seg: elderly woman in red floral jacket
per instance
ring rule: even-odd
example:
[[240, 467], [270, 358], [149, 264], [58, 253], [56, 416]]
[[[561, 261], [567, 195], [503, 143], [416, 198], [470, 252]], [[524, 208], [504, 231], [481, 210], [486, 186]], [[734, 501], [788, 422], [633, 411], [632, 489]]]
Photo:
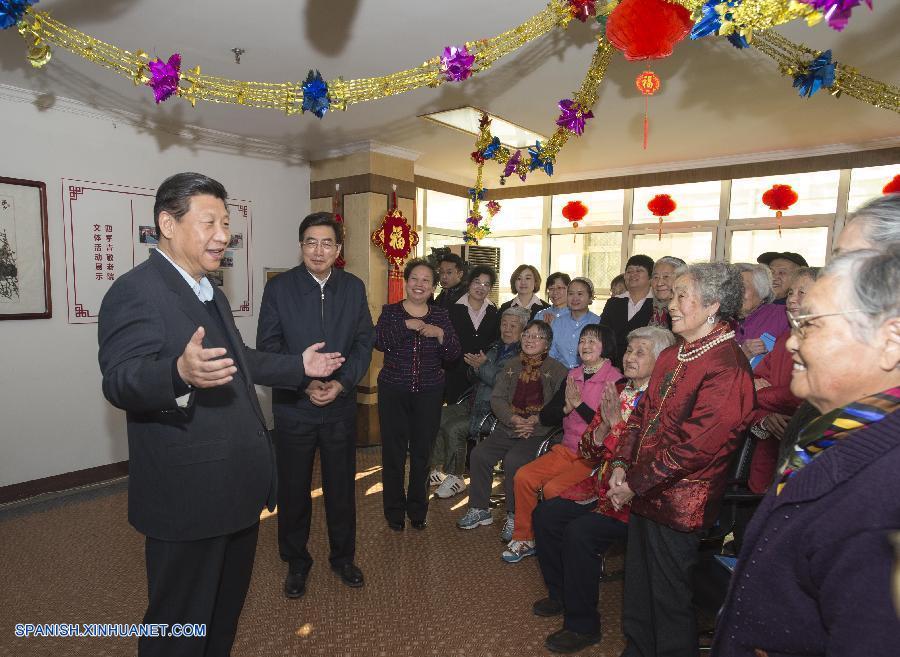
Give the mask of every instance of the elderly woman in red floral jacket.
[[747, 427], [756, 396], [748, 361], [737, 344], [728, 322], [741, 308], [743, 292], [741, 276], [735, 267], [720, 263], [695, 264], [679, 270], [670, 306], [673, 330], [683, 341], [661, 353], [658, 358], [646, 393], [628, 422], [617, 446], [608, 496], [617, 509], [631, 502], [626, 558], [623, 627], [627, 642], [623, 657], [697, 655], [697, 629], [692, 603], [692, 570], [698, 560], [700, 532], [714, 523], [726, 482], [728, 464]]

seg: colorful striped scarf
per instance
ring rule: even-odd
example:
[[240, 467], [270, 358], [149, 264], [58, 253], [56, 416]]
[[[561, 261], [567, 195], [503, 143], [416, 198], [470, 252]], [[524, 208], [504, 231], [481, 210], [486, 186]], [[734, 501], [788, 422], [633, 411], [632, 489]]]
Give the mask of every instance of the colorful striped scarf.
[[823, 415], [813, 421], [801, 432], [798, 443], [781, 468], [781, 477], [775, 493], [780, 494], [787, 481], [824, 451], [852, 434], [856, 430], [878, 422], [896, 410], [900, 404], [900, 386], [869, 396]]

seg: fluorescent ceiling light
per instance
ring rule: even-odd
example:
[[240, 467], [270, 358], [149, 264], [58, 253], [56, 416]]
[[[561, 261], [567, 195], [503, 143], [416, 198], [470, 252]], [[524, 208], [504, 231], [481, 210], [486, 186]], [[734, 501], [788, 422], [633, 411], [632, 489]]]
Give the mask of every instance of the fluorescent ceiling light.
[[[536, 141], [547, 142], [547, 137], [519, 126], [500, 117], [487, 113], [491, 120], [491, 132], [502, 144], [512, 148], [523, 148], [534, 145]], [[460, 108], [447, 110], [420, 116], [423, 118], [476, 136], [480, 133], [479, 123], [483, 110], [467, 106]]]

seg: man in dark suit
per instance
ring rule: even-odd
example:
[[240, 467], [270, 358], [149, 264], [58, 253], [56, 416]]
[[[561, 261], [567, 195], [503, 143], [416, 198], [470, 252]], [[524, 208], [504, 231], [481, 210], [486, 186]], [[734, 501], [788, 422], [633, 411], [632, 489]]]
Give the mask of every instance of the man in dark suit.
[[602, 321], [613, 329], [616, 341], [616, 358], [613, 364], [620, 369], [622, 368], [622, 359], [627, 348], [627, 335], [631, 330], [648, 325], [653, 313], [653, 296], [651, 290], [651, 277], [654, 265], [653, 259], [646, 255], [638, 254], [628, 259], [624, 273], [626, 292], [608, 299], [601, 315]]
[[308, 215], [300, 224], [299, 237], [303, 264], [273, 278], [265, 287], [258, 324], [257, 347], [262, 351], [286, 354], [300, 354], [310, 345], [325, 340], [327, 349], [342, 352], [347, 360], [331, 377], [307, 377], [299, 388], [275, 388], [273, 398], [279, 489], [278, 537], [281, 558], [289, 564], [283, 591], [288, 598], [300, 598], [305, 592], [306, 582], [313, 560], [307, 548], [312, 516], [311, 485], [315, 453], [319, 449], [332, 568], [349, 587], [361, 587], [364, 583], [362, 570], [354, 564], [356, 519], [355, 502], [356, 446], [356, 386], [369, 368], [375, 335], [364, 284], [358, 277], [333, 266], [343, 246], [343, 228], [331, 213], [321, 212]]
[[226, 296], [205, 276], [218, 268], [230, 238], [226, 191], [220, 183], [198, 173], [182, 173], [166, 179], [157, 191], [154, 214], [160, 246], [149, 259], [118, 279], [103, 298], [98, 325], [99, 358], [104, 396], [115, 406], [126, 411], [129, 447], [129, 522], [144, 535], [149, 600], [144, 623], [205, 623], [207, 632], [202, 638], [142, 637], [137, 645], [140, 657], [228, 657], [252, 572], [261, 508], [275, 509], [275, 457], [253, 384], [299, 386], [306, 376], [328, 376], [344, 362], [338, 353], [319, 353], [322, 343], [312, 345], [301, 357], [257, 352], [246, 347], [234, 323]]

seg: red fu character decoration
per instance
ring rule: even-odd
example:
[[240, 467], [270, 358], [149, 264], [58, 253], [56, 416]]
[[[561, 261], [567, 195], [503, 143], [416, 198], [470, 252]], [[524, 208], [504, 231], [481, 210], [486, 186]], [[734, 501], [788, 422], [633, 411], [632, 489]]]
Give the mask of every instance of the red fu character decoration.
[[771, 209], [776, 211], [777, 224], [779, 238], [782, 234], [782, 213], [798, 201], [798, 194], [794, 191], [790, 185], [775, 184], [762, 195], [762, 202]]
[[[588, 208], [580, 201], [577, 200], [568, 202], [562, 209], [562, 216], [569, 221], [576, 232], [577, 232], [578, 224], [588, 213]], [[575, 241], [575, 237], [573, 233], [573, 241]]]
[[676, 209], [677, 205], [673, 198], [667, 194], [658, 194], [651, 199], [647, 205], [649, 211], [659, 219], [658, 232], [659, 240], [661, 241], [663, 218], [671, 214]]
[[396, 205], [396, 193], [391, 196], [393, 200], [393, 207], [383, 218], [380, 225], [371, 235], [371, 240], [374, 245], [382, 250], [388, 262], [388, 303], [396, 303], [404, 298], [402, 269], [413, 249], [418, 243], [419, 238], [417, 233], [410, 225]]
[[[665, 58], [671, 55], [675, 45], [689, 33], [693, 25], [689, 11], [685, 7], [662, 0], [622, 0], [609, 15], [606, 26], [606, 37], [630, 61]], [[645, 97], [645, 111], [643, 127], [643, 149], [647, 148], [649, 129], [648, 111], [649, 107], [649, 96], [659, 91], [660, 83], [658, 76], [648, 69], [639, 75], [635, 81], [638, 89]]]

